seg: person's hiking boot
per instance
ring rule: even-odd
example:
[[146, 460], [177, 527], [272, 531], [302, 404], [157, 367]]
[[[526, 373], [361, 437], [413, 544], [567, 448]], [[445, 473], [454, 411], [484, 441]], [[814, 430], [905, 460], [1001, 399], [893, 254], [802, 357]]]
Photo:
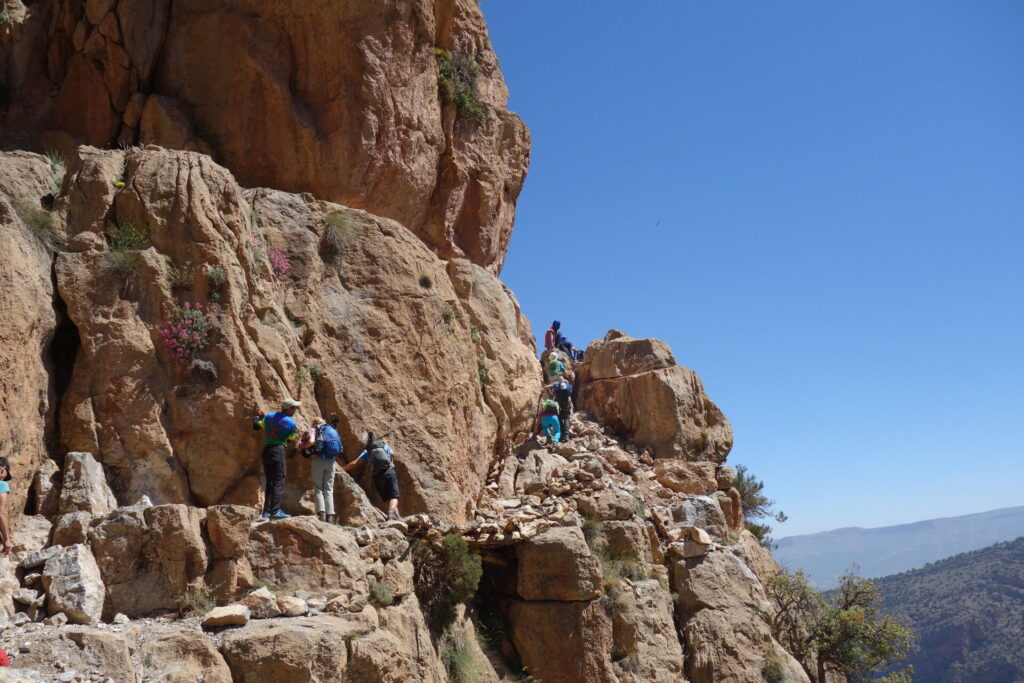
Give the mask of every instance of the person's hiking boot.
[[286, 519], [292, 516], [288, 514], [283, 511], [284, 510], [279, 510], [268, 517], [271, 519]]
[[400, 521], [401, 519], [397, 509], [389, 509], [387, 515], [388, 521]]
[[262, 512], [262, 513], [252, 520], [252, 523], [256, 523], [261, 522], [269, 518], [270, 514], [266, 512]]
[[319, 521], [323, 522], [327, 522], [327, 516], [325, 512], [318, 512], [317, 515]]
[[326, 518], [326, 522], [330, 524], [337, 524], [337, 516], [334, 514], [328, 514]]

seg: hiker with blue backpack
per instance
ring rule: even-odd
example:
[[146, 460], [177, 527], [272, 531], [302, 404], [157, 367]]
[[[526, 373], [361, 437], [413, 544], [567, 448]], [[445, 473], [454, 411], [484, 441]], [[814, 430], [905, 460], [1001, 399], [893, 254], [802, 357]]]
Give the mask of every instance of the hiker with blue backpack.
[[364, 462], [370, 464], [374, 486], [387, 508], [387, 514], [388, 520], [397, 521], [401, 520], [398, 510], [399, 489], [392, 448], [382, 440], [376, 439], [372, 430], [367, 436], [365, 449], [352, 461], [341, 468], [347, 472]]
[[570, 437], [569, 431], [570, 419], [573, 409], [572, 399], [573, 385], [564, 379], [560, 378], [546, 386], [542, 390], [542, 397], [546, 393], [553, 398], [558, 407], [558, 416], [560, 424], [560, 436], [558, 440], [565, 441]]
[[262, 461], [266, 480], [264, 505], [259, 519], [283, 519], [291, 517], [281, 509], [286, 469], [286, 445], [296, 438], [297, 427], [293, 418], [302, 402], [287, 397], [282, 403], [280, 411], [264, 414], [254, 407], [252, 421], [252, 426], [255, 431], [264, 431], [264, 444], [262, 452]]
[[315, 491], [316, 513], [321, 522], [336, 523], [333, 492], [336, 458], [343, 453], [343, 446], [337, 428], [339, 421], [337, 414], [331, 413], [328, 424], [319, 419], [315, 419], [312, 428], [305, 434], [301, 446], [305, 457], [310, 458], [310, 475]]

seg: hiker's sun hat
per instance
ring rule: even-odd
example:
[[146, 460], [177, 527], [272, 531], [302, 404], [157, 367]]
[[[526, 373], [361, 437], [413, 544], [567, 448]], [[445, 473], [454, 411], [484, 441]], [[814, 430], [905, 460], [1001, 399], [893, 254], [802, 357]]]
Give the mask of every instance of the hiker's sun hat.
[[290, 398], [286, 398], [282, 403], [282, 410], [287, 410], [293, 408], [297, 408], [301, 407], [301, 402]]

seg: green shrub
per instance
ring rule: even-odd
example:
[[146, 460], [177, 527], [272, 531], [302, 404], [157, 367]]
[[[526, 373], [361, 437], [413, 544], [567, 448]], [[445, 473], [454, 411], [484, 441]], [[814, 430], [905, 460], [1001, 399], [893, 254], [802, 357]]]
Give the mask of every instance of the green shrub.
[[329, 259], [341, 256], [356, 237], [356, 228], [348, 214], [340, 210], [331, 210], [324, 215], [325, 229], [321, 241], [321, 253], [324, 257]]
[[419, 284], [422, 288], [427, 289], [431, 289], [433, 286], [433, 282], [429, 275], [422, 274], [419, 279]]
[[764, 683], [785, 683], [785, 676], [783, 664], [776, 653], [770, 653], [766, 658], [763, 663], [761, 671]]
[[594, 550], [601, 533], [601, 521], [597, 518], [582, 515], [581, 524], [581, 530], [588, 545]]
[[479, 328], [475, 325], [470, 324], [470, 329], [471, 339], [473, 343], [480, 343], [481, 339], [480, 332]]
[[56, 196], [60, 193], [66, 173], [66, 161], [62, 155], [58, 152], [51, 150], [45, 156], [54, 168], [54, 171], [49, 188], [51, 194]]
[[437, 48], [435, 52], [437, 63], [439, 84], [445, 99], [456, 104], [459, 116], [478, 124], [486, 119], [486, 111], [478, 98], [477, 79], [480, 69], [472, 56], [448, 52]]
[[371, 601], [380, 606], [385, 607], [392, 605], [394, 601], [394, 595], [392, 590], [387, 586], [372, 579], [369, 583], [369, 597]]
[[34, 199], [21, 196], [17, 197], [8, 196], [9, 201], [15, 213], [22, 222], [39, 242], [49, 251], [54, 252], [59, 250], [62, 246], [60, 240], [56, 234], [54, 228], [53, 218], [50, 212], [45, 209]]
[[204, 588], [200, 586], [191, 586], [178, 600], [179, 613], [183, 616], [195, 615], [200, 616], [204, 615], [215, 607], [215, 602], [209, 592]]
[[414, 548], [416, 594], [425, 611], [429, 625], [438, 633], [444, 631], [455, 619], [457, 606], [473, 597], [478, 587], [482, 574], [481, 557], [469, 553], [467, 542], [459, 535], [449, 534], [444, 539], [439, 549], [418, 542]]
[[463, 634], [449, 631], [445, 636], [440, 654], [440, 658], [446, 669], [452, 683], [477, 683], [482, 677], [481, 663], [475, 654], [470, 650]]
[[136, 251], [144, 249], [149, 246], [149, 239], [147, 233], [134, 227], [130, 222], [121, 222], [113, 224], [112, 228], [108, 230], [107, 235], [110, 248], [115, 251]]
[[442, 312], [442, 317], [445, 323], [451, 323], [455, 318], [455, 312], [451, 308], [447, 308]]
[[[168, 259], [168, 263], [167, 280], [171, 287], [177, 289], [186, 289], [191, 287], [194, 269], [191, 263], [186, 263], [180, 266], [177, 265]], [[124, 254], [133, 254], [133, 252], [118, 252]], [[116, 252], [108, 252], [112, 254]]]

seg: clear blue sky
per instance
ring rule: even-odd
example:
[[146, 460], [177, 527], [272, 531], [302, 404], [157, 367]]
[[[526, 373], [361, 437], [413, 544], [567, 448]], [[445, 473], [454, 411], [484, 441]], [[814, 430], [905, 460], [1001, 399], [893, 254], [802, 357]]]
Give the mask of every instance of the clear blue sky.
[[680, 362], [696, 370], [735, 428], [736, 444], [728, 462], [747, 465], [791, 519], [775, 531], [777, 537], [847, 526], [879, 526], [1024, 504], [1024, 40], [1024, 3], [1015, 1], [955, 2], [649, 2], [623, 3], [537, 0], [483, 0], [482, 5], [511, 94], [510, 105], [533, 131], [532, 161], [503, 278], [516, 293], [538, 334], [556, 317], [578, 347], [614, 328], [670, 342]]

